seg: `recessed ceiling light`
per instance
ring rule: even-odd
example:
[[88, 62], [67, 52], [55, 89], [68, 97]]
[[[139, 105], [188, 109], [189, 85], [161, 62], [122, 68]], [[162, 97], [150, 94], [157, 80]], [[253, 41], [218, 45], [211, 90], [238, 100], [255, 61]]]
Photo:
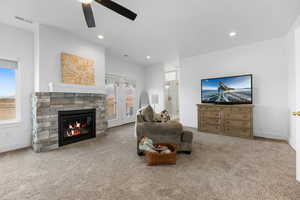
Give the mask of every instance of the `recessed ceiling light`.
[[230, 37], [234, 37], [237, 36], [237, 32], [230, 32], [229, 35]]
[[146, 56], [147, 61], [148, 60], [152, 58], [150, 56]]
[[102, 39], [100, 40], [104, 39], [104, 36], [103, 35], [98, 35], [98, 39]]

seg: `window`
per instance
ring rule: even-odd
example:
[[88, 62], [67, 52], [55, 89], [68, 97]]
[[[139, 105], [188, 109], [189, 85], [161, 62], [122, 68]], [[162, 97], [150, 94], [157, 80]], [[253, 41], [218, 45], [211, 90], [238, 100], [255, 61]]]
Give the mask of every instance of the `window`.
[[119, 86], [120, 84], [117, 76], [109, 74], [106, 74], [105, 78], [106, 88], [106, 95], [107, 93], [106, 100], [106, 116], [108, 120], [117, 120], [118, 116], [118, 108], [117, 110], [118, 104], [118, 96]]
[[166, 82], [171, 81], [177, 80], [177, 72], [176, 71], [172, 71], [170, 72], [166, 72], [165, 75], [165, 80]]
[[0, 58], [0, 122], [2, 121], [11, 120], [15, 120], [17, 115], [16, 108], [16, 84], [17, 66], [17, 62], [10, 61], [6, 60], [1, 60]]

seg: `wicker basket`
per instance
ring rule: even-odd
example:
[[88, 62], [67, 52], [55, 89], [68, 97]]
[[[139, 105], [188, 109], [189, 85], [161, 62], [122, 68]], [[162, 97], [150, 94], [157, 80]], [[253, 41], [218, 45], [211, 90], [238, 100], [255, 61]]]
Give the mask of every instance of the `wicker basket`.
[[176, 145], [172, 144], [159, 144], [162, 145], [166, 146], [173, 152], [169, 153], [165, 153], [151, 152], [146, 152], [146, 156], [145, 157], [146, 161], [149, 166], [158, 165], [171, 165], [176, 164]]

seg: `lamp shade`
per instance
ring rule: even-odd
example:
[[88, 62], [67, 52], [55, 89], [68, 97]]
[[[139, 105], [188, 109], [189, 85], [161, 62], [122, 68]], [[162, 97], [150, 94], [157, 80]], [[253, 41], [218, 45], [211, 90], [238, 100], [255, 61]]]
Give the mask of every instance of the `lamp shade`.
[[151, 97], [151, 103], [154, 104], [159, 104], [159, 95], [157, 94], [152, 94]]

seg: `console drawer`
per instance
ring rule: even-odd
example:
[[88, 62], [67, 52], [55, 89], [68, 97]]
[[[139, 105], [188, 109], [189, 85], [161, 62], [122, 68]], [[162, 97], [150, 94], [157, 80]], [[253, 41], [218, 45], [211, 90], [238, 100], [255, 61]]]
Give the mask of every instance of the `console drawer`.
[[201, 118], [201, 123], [206, 124], [216, 125], [220, 125], [221, 123], [221, 119], [219, 118]]
[[251, 126], [251, 122], [248, 120], [243, 121], [241, 120], [225, 120], [225, 126], [228, 127], [235, 127], [246, 128], [250, 128]]
[[221, 130], [221, 126], [219, 125], [203, 124], [201, 124], [200, 131], [207, 132], [219, 133], [223, 132]]
[[200, 119], [213, 118], [220, 118], [221, 116], [221, 112], [217, 111], [203, 111], [200, 116], [202, 118]]
[[225, 119], [228, 120], [228, 119], [233, 120], [250, 120], [251, 118], [251, 114], [249, 113], [226, 113], [225, 115]]

